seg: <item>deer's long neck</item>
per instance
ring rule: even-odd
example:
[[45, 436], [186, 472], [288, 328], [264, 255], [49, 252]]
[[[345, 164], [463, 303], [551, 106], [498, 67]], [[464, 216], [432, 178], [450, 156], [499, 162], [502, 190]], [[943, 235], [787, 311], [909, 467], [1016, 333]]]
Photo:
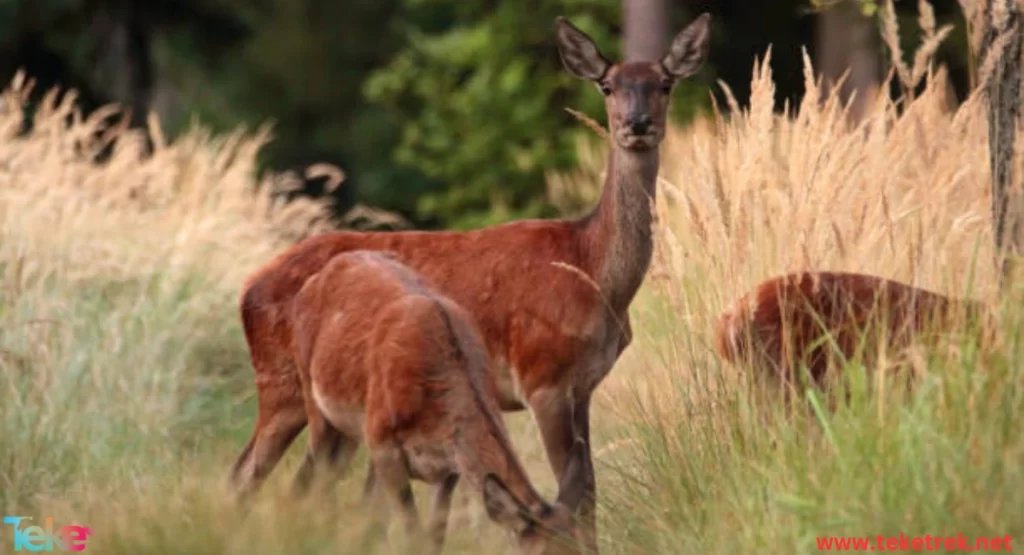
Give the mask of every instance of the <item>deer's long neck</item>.
[[470, 433], [464, 436], [461, 451], [457, 455], [461, 472], [474, 489], [481, 489], [486, 473], [493, 473], [497, 475], [513, 495], [522, 502], [534, 508], [538, 508], [545, 502], [531, 483], [526, 472], [512, 448], [509, 438], [504, 432], [497, 434], [485, 432], [479, 428], [477, 433]]
[[650, 264], [653, 250], [652, 223], [652, 209], [656, 193], [656, 182], [660, 161], [658, 148], [642, 151], [623, 150], [613, 142], [608, 164], [606, 179], [600, 201], [586, 221], [592, 267], [596, 273], [594, 277], [614, 311], [625, 311], [640, 286]]

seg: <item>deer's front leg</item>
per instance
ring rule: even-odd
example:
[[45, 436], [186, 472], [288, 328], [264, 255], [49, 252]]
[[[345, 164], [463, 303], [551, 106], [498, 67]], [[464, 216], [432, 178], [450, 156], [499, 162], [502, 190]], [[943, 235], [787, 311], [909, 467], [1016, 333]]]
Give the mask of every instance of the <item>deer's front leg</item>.
[[[594, 496], [595, 491], [589, 441], [589, 394], [585, 401], [574, 400], [569, 390], [553, 387], [538, 390], [531, 395], [529, 401], [540, 430], [550, 465], [559, 483], [559, 497], [563, 497], [568, 490], [582, 490], [585, 495], [569, 495], [574, 500], [568, 504], [570, 509], [580, 515], [583, 535], [589, 552], [596, 554], [596, 526], [593, 516]], [[567, 467], [577, 439], [583, 440], [585, 444], [580, 463], [583, 467], [582, 472], [575, 473], [565, 480]], [[578, 411], [584, 411], [581, 416], [577, 416]], [[577, 429], [577, 425], [582, 425], [583, 429]], [[582, 479], [582, 484], [576, 483]]]
[[581, 527], [588, 551], [596, 555], [598, 551], [597, 544], [596, 506], [597, 499], [596, 488], [596, 481], [592, 457], [592, 444], [590, 432], [590, 394], [573, 404], [573, 414], [574, 428], [578, 437], [584, 441], [582, 483], [583, 494], [577, 512], [580, 518]]
[[541, 433], [542, 439], [549, 463], [557, 480], [561, 480], [568, 457], [569, 451], [573, 445], [575, 437], [572, 409], [572, 402], [567, 391], [557, 387], [551, 387], [538, 390], [530, 396], [529, 401], [533, 414]]

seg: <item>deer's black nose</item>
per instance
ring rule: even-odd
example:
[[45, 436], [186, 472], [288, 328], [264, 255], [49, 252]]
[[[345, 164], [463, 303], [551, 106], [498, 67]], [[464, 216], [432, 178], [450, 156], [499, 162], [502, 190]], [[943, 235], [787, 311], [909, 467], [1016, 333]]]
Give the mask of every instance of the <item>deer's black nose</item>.
[[631, 132], [636, 135], [642, 135], [647, 133], [651, 125], [651, 119], [649, 115], [644, 114], [633, 117], [628, 120], [628, 125]]

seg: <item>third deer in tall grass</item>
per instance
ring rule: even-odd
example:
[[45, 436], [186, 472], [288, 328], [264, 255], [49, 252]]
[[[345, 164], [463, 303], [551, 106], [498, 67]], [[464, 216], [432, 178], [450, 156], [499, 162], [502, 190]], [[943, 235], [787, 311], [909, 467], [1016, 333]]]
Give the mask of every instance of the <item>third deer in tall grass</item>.
[[[421, 532], [409, 478], [438, 484], [430, 526], [430, 543], [425, 552], [438, 553], [443, 546], [452, 491], [461, 477], [482, 494], [489, 516], [515, 533], [521, 552], [531, 554], [569, 552], [575, 528], [569, 505], [582, 493], [582, 485], [574, 475], [582, 471], [582, 442], [573, 450], [558, 503], [550, 505], [536, 492], [515, 453], [502, 420], [493, 376], [488, 373], [486, 351], [468, 313], [449, 299], [430, 290], [418, 275], [386, 254], [356, 250], [336, 256], [303, 284], [291, 311], [295, 350], [309, 428], [308, 458], [334, 456], [339, 466], [347, 466], [361, 440], [369, 447], [379, 489], [404, 516], [411, 539]], [[301, 487], [309, 487], [315, 465], [306, 465], [297, 477]], [[322, 446], [333, 441], [332, 452]]]
[[987, 305], [977, 300], [954, 298], [899, 282], [870, 275], [856, 273], [804, 271], [777, 277], [761, 282], [719, 317], [716, 330], [716, 349], [725, 360], [743, 364], [758, 372], [779, 378], [786, 387], [786, 400], [800, 366], [805, 367], [816, 386], [824, 385], [830, 361], [849, 360], [860, 354], [866, 363], [881, 348], [895, 351], [905, 347], [924, 333], [945, 333], [976, 323], [983, 326], [982, 333], [990, 333], [993, 328]]
[[[606, 179], [600, 201], [590, 213], [578, 219], [518, 221], [465, 232], [335, 232], [308, 238], [287, 250], [251, 276], [241, 298], [241, 313], [258, 389], [258, 417], [254, 433], [232, 469], [233, 483], [243, 492], [256, 490], [306, 424], [299, 378], [290, 349], [292, 330], [286, 314], [302, 283], [338, 253], [355, 250], [387, 251], [424, 277], [433, 287], [467, 309], [482, 333], [499, 387], [500, 404], [504, 410], [530, 409], [540, 429], [549, 463], [560, 483], [577, 437], [586, 444], [582, 480], [586, 493], [578, 507], [589, 546], [596, 551], [596, 483], [591, 459], [590, 408], [592, 395], [631, 340], [628, 309], [647, 272], [652, 257], [652, 205], [673, 85], [700, 70], [708, 48], [711, 17], [705, 13], [679, 33], [661, 60], [612, 64], [601, 54], [591, 38], [562, 18], [557, 21], [556, 33], [561, 60], [572, 75], [592, 82], [605, 97], [610, 149]], [[321, 445], [329, 452], [337, 439], [326, 439]]]

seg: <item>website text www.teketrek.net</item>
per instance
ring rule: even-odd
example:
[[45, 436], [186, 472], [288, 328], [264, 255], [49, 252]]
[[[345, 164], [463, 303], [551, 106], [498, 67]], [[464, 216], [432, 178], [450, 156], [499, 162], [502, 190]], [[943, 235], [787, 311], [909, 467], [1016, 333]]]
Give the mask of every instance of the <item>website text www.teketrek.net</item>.
[[1011, 536], [972, 537], [963, 534], [949, 535], [929, 535], [909, 536], [902, 534], [894, 536], [828, 537], [816, 537], [818, 549], [822, 551], [890, 551], [896, 552], [907, 551], [1013, 551]]

